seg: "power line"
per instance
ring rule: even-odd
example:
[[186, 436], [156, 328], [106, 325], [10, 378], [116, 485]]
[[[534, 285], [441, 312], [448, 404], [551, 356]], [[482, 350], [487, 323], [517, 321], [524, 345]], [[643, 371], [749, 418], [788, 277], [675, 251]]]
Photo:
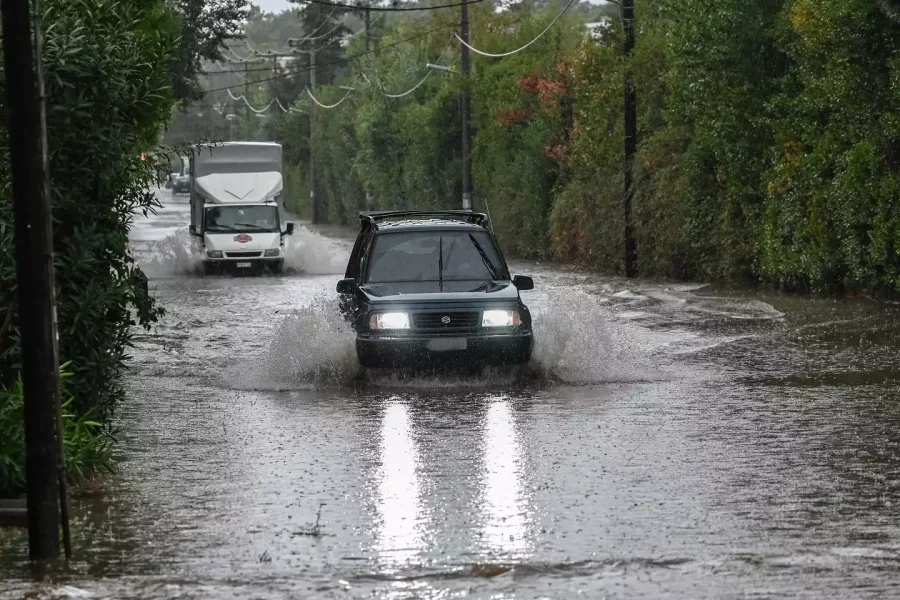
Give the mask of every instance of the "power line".
[[369, 6], [359, 3], [353, 5], [337, 3], [326, 0], [304, 0], [309, 3], [342, 8], [348, 10], [357, 10], [367, 8], [372, 11], [393, 12], [425, 11], [457, 7], [484, 2], [486, 0], [468, 0], [463, 2], [431, 6], [399, 7], [385, 7]]
[[337, 107], [341, 104], [348, 98], [352, 91], [348, 90], [342, 98], [335, 103], [330, 105], [324, 104], [317, 99], [307, 87], [306, 89], [306, 93], [315, 104], [324, 109], [332, 109]]
[[462, 44], [472, 51], [483, 56], [494, 58], [501, 58], [510, 56], [526, 49], [532, 45], [550, 30], [568, 10], [572, 6], [579, 0], [569, 0], [568, 4], [561, 11], [540, 34], [523, 46], [515, 50], [498, 54], [485, 52], [477, 49], [462, 39], [454, 32], [453, 36]]
[[[399, 40], [372, 50], [362, 52], [326, 63], [317, 65], [317, 68], [339, 65], [347, 63], [383, 50], [398, 46], [411, 41], [425, 37], [436, 32], [452, 28], [458, 25], [454, 23], [450, 23], [435, 28], [422, 33]], [[267, 78], [257, 80], [251, 83], [261, 83], [285, 78], [311, 71], [314, 67], [311, 66], [301, 69], [294, 70]], [[202, 95], [228, 90], [230, 86], [223, 87], [207, 90]], [[263, 70], [269, 71], [272, 69], [264, 69]]]

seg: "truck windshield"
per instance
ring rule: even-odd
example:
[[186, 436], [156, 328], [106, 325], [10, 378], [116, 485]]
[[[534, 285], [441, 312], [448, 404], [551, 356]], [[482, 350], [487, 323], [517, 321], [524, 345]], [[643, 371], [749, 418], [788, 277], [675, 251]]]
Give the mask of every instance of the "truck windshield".
[[221, 206], [207, 207], [205, 214], [205, 231], [213, 233], [250, 232], [279, 232], [278, 212], [275, 206], [258, 205], [260, 206]]
[[488, 234], [482, 231], [423, 231], [421, 232], [385, 233], [377, 235], [371, 255], [367, 281], [371, 283], [381, 283], [423, 281], [486, 281], [504, 278], [502, 263]]

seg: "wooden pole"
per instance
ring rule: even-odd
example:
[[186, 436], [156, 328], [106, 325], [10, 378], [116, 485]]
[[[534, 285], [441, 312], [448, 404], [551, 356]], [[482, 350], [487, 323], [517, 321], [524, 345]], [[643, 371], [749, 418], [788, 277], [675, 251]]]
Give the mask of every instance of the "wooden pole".
[[472, 144], [470, 124], [470, 95], [469, 91], [470, 63], [470, 51], [467, 45], [470, 41], [468, 1], [461, 4], [460, 38], [466, 43], [460, 45], [461, 51], [461, 74], [463, 78], [463, 88], [460, 103], [461, 114], [462, 142], [462, 210], [472, 210], [471, 148]]
[[30, 556], [33, 561], [59, 557], [58, 448], [55, 416], [57, 411], [58, 363], [56, 354], [55, 299], [50, 198], [47, 174], [46, 133], [41, 113], [40, 90], [37, 79], [35, 50], [32, 44], [29, 0], [1, 0], [3, 44], [9, 127], [10, 165], [14, 208], [22, 351], [22, 372], [25, 400], [26, 483]]
[[632, 211], [632, 205], [634, 196], [633, 179], [634, 159], [637, 147], [637, 108], [636, 97], [630, 61], [635, 44], [634, 17], [634, 0], [621, 0], [622, 17], [625, 36], [624, 45], [624, 53], [626, 57], [624, 91], [624, 186], [623, 195], [624, 229], [625, 271], [626, 277], [634, 277], [637, 273], [637, 251], [633, 228]]
[[[318, 224], [320, 219], [318, 203], [316, 192], [315, 163], [314, 134], [316, 110], [316, 104], [314, 100], [310, 103], [309, 120], [309, 179], [310, 201], [310, 218], [311, 224]], [[310, 87], [313, 97], [316, 92], [316, 49], [312, 48], [309, 52], [310, 62]]]

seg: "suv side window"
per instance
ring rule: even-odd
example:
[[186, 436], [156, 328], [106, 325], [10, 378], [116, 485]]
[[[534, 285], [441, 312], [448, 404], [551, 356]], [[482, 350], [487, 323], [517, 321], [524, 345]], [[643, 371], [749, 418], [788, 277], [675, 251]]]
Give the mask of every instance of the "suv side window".
[[344, 278], [358, 280], [361, 274], [360, 269], [361, 262], [371, 239], [372, 233], [368, 226], [364, 226], [358, 235], [350, 257]]

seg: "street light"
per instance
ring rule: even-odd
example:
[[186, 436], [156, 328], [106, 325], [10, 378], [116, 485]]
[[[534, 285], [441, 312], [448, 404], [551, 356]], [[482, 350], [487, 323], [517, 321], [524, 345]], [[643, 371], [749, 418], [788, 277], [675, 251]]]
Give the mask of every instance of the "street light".
[[454, 70], [450, 67], [431, 63], [427, 63], [426, 67], [433, 70], [443, 72], [454, 74], [459, 74], [459, 72]]

